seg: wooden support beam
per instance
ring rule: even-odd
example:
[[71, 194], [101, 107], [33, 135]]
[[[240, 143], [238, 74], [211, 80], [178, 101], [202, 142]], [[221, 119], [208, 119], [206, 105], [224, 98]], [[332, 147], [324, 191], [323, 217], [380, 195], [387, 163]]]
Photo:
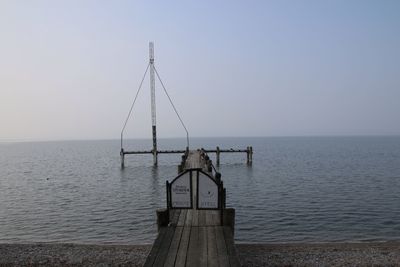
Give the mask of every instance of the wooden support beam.
[[[247, 149], [219, 149], [219, 152], [222, 153], [243, 153], [247, 152]], [[217, 150], [209, 149], [211, 150], [204, 150], [204, 152], [209, 153], [217, 153]]]
[[[120, 156], [121, 154], [121, 167], [124, 168], [124, 163], [125, 155], [135, 155], [148, 154], [152, 154], [155, 160], [156, 160], [158, 154], [183, 154], [182, 161], [182, 163], [184, 163], [186, 160], [188, 156], [189, 152], [186, 148], [186, 150], [157, 150], [155, 154], [153, 150], [131, 151], [124, 151], [124, 149], [121, 149]], [[251, 165], [252, 161], [253, 149], [250, 145], [245, 149], [221, 149], [217, 146], [215, 150], [213, 149], [206, 150], [201, 148], [201, 152], [206, 153], [216, 153], [216, 165], [219, 166], [220, 164], [220, 157], [221, 153], [246, 153], [247, 155], [247, 164]], [[181, 167], [178, 166], [178, 172], [181, 171]], [[185, 164], [181, 164], [184, 168]], [[154, 162], [157, 163], [157, 161]]]
[[[157, 151], [157, 154], [181, 154], [186, 152], [186, 150], [161, 150]], [[153, 151], [151, 150], [149, 151], [124, 151], [123, 154], [153, 154]]]

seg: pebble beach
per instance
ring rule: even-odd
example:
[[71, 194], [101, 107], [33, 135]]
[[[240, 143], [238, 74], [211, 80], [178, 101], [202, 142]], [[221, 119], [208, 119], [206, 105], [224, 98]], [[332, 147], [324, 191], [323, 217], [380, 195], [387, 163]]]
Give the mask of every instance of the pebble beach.
[[[329, 243], [307, 244], [237, 244], [236, 246], [242, 266], [400, 266], [400, 242], [383, 242], [379, 243]], [[0, 266], [143, 266], [152, 245], [97, 245], [75, 244], [33, 243], [31, 244], [0, 244]]]

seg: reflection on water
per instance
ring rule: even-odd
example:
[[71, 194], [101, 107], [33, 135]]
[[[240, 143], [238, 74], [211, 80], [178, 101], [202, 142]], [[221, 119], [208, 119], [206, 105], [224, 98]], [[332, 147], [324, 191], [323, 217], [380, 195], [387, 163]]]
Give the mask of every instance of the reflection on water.
[[[301, 242], [391, 240], [400, 239], [400, 137], [343, 137], [305, 138], [208, 138], [191, 140], [193, 147], [245, 147], [252, 144], [255, 151], [252, 168], [245, 164], [246, 154], [222, 154], [220, 170], [227, 190], [227, 205], [236, 208], [236, 239], [240, 242]], [[151, 243], [156, 235], [155, 209], [165, 207], [165, 180], [175, 177], [181, 155], [159, 155], [159, 167], [152, 166], [152, 155], [131, 155], [126, 157], [126, 168], [120, 169], [119, 141], [75, 141], [71, 142], [53, 142], [0, 144], [0, 242], [33, 242], [126, 243], [134, 244]], [[185, 148], [185, 139], [160, 140], [159, 149]], [[127, 146], [137, 149], [145, 149], [152, 146], [150, 141], [130, 141]]]

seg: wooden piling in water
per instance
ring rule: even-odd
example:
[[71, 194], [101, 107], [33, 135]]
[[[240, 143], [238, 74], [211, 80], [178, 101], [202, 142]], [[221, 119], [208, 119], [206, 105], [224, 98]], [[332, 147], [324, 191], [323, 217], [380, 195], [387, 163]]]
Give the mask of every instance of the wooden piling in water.
[[123, 149], [122, 148], [120, 153], [121, 159], [121, 168], [124, 168], [124, 162], [125, 154]]
[[250, 158], [249, 163], [252, 164], [253, 158], [253, 149], [251, 145], [249, 148], [250, 149], [250, 153], [248, 154], [250, 154]]
[[216, 148], [216, 163], [218, 167], [220, 164], [220, 149], [218, 145]]

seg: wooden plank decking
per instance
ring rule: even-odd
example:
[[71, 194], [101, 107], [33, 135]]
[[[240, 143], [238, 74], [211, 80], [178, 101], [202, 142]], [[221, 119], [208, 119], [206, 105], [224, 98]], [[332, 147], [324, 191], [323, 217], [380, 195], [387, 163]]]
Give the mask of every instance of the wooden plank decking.
[[[169, 224], [160, 227], [158, 235], [147, 258], [144, 266], [174, 266], [181, 267], [186, 266], [190, 267], [203, 266], [240, 266], [234, 243], [233, 232], [234, 219], [230, 219], [223, 225], [221, 225], [221, 210], [199, 210], [195, 209], [178, 209], [166, 210], [169, 220]], [[207, 165], [205, 160], [200, 151], [189, 151], [184, 164], [184, 169], [202, 169], [206, 171]], [[193, 183], [193, 206], [196, 207], [196, 183]]]
[[187, 158], [185, 162], [185, 169], [196, 169], [203, 168], [205, 164], [204, 158], [203, 160], [201, 157], [201, 155], [199, 151], [189, 151]]
[[171, 212], [171, 222], [169, 226], [165, 227], [161, 227], [157, 238], [148, 257], [144, 266], [236, 266], [240, 266], [234, 243], [232, 228], [228, 226], [220, 226], [220, 216], [219, 211], [211, 210], [191, 210], [175, 210]]

